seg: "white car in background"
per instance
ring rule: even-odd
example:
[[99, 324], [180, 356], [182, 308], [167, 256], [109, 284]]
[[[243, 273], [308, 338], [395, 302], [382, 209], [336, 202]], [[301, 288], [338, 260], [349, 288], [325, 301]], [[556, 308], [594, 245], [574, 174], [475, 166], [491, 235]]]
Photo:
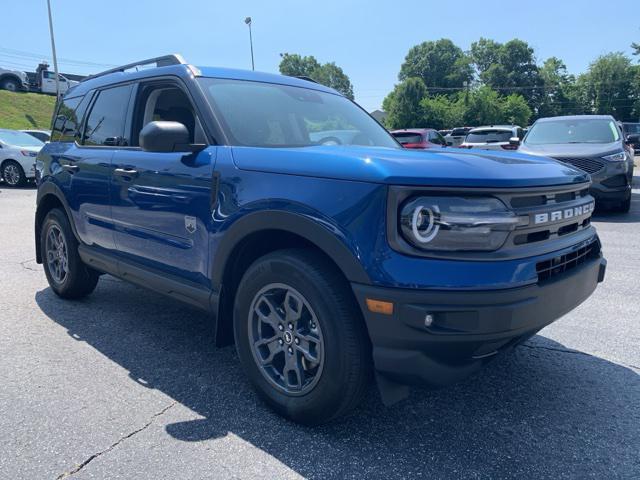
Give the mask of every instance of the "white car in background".
[[30, 135], [44, 142], [50, 141], [51, 135], [51, 131], [49, 130], [41, 130], [27, 129], [23, 129], [25, 130], [21, 130], [21, 131]]
[[494, 150], [516, 150], [524, 136], [524, 130], [518, 126], [508, 126], [484, 126], [471, 129], [467, 134], [464, 141], [459, 146], [459, 148]]
[[27, 180], [35, 177], [35, 161], [39, 151], [45, 143], [26, 133], [20, 131], [5, 129], [0, 129], [0, 175], [6, 184], [11, 187], [19, 187], [25, 185]]

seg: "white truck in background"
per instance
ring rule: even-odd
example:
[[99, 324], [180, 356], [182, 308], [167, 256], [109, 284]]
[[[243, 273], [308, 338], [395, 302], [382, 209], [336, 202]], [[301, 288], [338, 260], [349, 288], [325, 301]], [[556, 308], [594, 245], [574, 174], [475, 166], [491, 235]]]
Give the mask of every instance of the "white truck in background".
[[[28, 73], [21, 71], [7, 69], [0, 67], [0, 89], [16, 92], [20, 91], [35, 92], [56, 95], [56, 89], [55, 72], [48, 70], [48, 64], [42, 63], [38, 65], [35, 73]], [[68, 89], [80, 83], [69, 79], [59, 73], [59, 86], [61, 94], [65, 93]]]

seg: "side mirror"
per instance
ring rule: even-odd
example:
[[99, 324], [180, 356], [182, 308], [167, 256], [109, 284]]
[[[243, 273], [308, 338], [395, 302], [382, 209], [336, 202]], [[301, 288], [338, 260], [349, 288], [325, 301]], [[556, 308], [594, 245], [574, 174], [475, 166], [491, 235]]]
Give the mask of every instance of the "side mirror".
[[509, 140], [509, 144], [516, 147], [520, 145], [521, 143], [521, 141], [519, 137], [511, 137]]
[[635, 144], [640, 143], [640, 135], [636, 134], [631, 134], [626, 137], [625, 142], [627, 145], [631, 145]]
[[142, 149], [146, 151], [159, 153], [176, 152], [196, 152], [204, 149], [207, 145], [195, 144], [191, 144], [188, 130], [184, 124], [178, 122], [168, 121], [151, 121], [141, 131], [139, 137], [139, 143]]

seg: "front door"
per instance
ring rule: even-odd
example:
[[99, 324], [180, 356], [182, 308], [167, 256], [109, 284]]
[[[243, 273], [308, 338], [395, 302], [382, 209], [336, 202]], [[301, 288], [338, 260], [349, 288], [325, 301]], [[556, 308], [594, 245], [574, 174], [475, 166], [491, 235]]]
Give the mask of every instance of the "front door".
[[[174, 152], [170, 153], [147, 152], [138, 148], [124, 149], [115, 152], [112, 162], [114, 168], [111, 185], [112, 218], [114, 222], [116, 247], [124, 260], [180, 277], [182, 279], [208, 286], [208, 232], [211, 220], [211, 191], [216, 148], [211, 146], [197, 153]], [[133, 115], [131, 143], [133, 147], [137, 147], [139, 130], [150, 121], [159, 120], [177, 121], [184, 124], [190, 132], [192, 143], [207, 143], [196, 113], [186, 93], [177, 85], [165, 82], [139, 86]]]

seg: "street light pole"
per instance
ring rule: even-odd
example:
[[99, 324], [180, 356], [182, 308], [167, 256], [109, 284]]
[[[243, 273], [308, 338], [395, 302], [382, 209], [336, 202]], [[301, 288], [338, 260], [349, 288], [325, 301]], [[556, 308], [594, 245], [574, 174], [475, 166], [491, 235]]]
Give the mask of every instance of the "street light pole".
[[59, 76], [55, 43], [54, 36], [53, 25], [50, 0], [47, 0], [48, 14], [49, 25], [51, 42], [53, 62], [54, 66], [55, 79], [56, 91], [56, 101], [58, 101], [60, 95]]
[[245, 24], [247, 24], [249, 28], [250, 44], [251, 54], [252, 70], [255, 70], [254, 61], [253, 45], [252, 38], [252, 31], [251, 27], [252, 25], [252, 21], [251, 17], [246, 17], [245, 20]]

